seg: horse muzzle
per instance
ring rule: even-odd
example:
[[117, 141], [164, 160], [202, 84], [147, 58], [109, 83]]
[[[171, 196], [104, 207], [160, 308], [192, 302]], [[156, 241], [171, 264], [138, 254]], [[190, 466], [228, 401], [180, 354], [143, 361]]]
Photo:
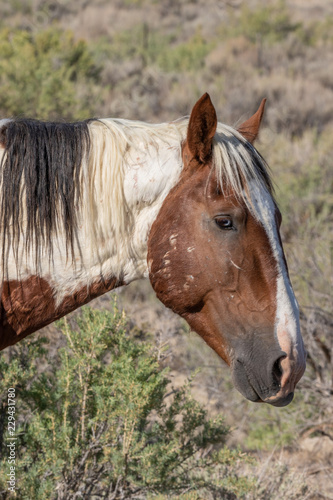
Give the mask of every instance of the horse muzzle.
[[305, 369], [305, 362], [297, 362], [293, 359], [290, 359], [283, 351], [277, 352], [259, 364], [258, 360], [245, 358], [240, 356], [235, 359], [231, 366], [233, 383], [240, 393], [252, 402], [265, 402], [277, 407], [287, 406], [293, 399], [295, 387], [303, 374]]

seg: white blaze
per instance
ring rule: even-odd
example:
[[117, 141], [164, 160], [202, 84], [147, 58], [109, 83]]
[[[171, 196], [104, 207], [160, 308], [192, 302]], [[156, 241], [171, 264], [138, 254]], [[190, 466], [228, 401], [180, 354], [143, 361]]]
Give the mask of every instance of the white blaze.
[[[304, 366], [306, 356], [300, 329], [298, 304], [291, 286], [284, 258], [283, 251], [280, 241], [275, 215], [276, 209], [273, 199], [269, 192], [260, 188], [254, 183], [250, 184], [251, 200], [254, 210], [256, 218], [261, 222], [266, 232], [271, 245], [272, 251], [276, 260], [278, 273], [277, 282], [277, 300], [275, 331], [281, 349], [287, 354], [286, 363], [281, 363], [284, 370], [281, 385], [283, 386], [289, 377], [292, 366], [297, 365]], [[302, 368], [296, 370], [296, 376]]]

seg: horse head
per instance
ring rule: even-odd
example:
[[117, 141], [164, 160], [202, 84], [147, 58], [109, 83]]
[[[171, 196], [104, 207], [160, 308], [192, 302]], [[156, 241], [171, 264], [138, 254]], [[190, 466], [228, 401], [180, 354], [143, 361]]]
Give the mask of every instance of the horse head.
[[206, 93], [194, 106], [189, 121], [186, 139], [182, 147], [183, 171], [179, 181], [166, 197], [150, 232], [148, 244], [148, 263], [151, 283], [159, 299], [167, 306], [184, 318], [188, 323], [230, 367], [235, 386], [248, 400], [282, 406], [291, 402], [296, 384], [304, 373], [306, 356], [300, 331], [299, 310], [291, 285], [280, 236], [281, 215], [274, 199], [271, 183], [264, 160], [252, 144], [258, 133], [264, 109], [264, 100], [256, 113], [236, 130], [218, 123], [215, 110], [209, 97]]

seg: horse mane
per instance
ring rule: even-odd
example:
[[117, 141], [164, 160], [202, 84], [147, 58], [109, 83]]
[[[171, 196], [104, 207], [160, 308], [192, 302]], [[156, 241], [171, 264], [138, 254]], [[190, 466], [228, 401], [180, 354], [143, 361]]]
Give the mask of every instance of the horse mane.
[[[80, 244], [77, 234], [79, 212], [87, 239], [93, 247], [95, 240], [105, 242], [111, 235], [114, 242], [113, 255], [117, 253], [118, 240], [122, 241], [122, 252], [132, 252], [124, 243], [124, 238], [129, 242], [132, 229], [131, 211], [126, 203], [123, 184], [126, 165], [134, 165], [133, 154], [141, 150], [158, 156], [161, 145], [174, 149], [180, 162], [182, 144], [186, 138], [188, 117], [173, 122], [161, 124], [149, 124], [142, 122], [117, 119], [95, 119], [72, 123], [54, 122], [44, 122], [28, 119], [0, 120], [0, 143], [5, 147], [0, 166], [0, 222], [3, 266], [11, 247], [17, 260], [23, 233], [25, 238], [23, 243], [26, 254], [34, 247], [37, 267], [39, 254], [46, 249], [52, 257], [53, 239], [60, 233], [65, 234], [66, 256], [70, 250], [73, 258], [75, 245], [80, 251]], [[267, 165], [256, 149], [233, 128], [219, 123], [213, 146], [213, 165], [222, 191], [229, 187], [251, 208], [248, 185], [251, 181], [272, 193], [272, 185]]]
[[89, 153], [90, 141], [87, 121], [72, 123], [43, 122], [29, 119], [15, 119], [7, 122], [1, 130], [1, 141], [4, 145], [5, 149], [1, 164], [1, 176], [0, 221], [2, 233], [2, 256], [6, 254], [6, 246], [10, 241], [14, 249], [19, 247], [23, 214], [26, 221], [25, 242], [26, 250], [33, 244], [36, 249], [46, 246], [52, 250], [52, 237], [58, 232], [58, 217], [62, 222], [66, 238], [67, 249], [73, 247], [77, 226], [76, 207], [80, 199], [80, 172], [83, 158]]

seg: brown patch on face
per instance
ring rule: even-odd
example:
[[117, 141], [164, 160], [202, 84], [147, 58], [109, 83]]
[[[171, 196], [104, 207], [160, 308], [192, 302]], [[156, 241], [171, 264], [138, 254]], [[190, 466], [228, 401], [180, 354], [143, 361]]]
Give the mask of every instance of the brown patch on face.
[[[219, 191], [210, 166], [199, 164], [197, 169], [193, 164], [195, 160], [191, 159], [191, 168], [185, 168], [180, 182], [168, 195], [151, 229], [148, 244], [148, 261], [150, 269], [150, 279], [157, 296], [165, 305], [184, 318], [197, 333], [230, 365], [232, 358], [232, 351], [249, 340], [255, 333], [267, 347], [274, 341], [274, 328], [276, 309], [276, 290], [277, 268], [268, 238], [264, 229], [230, 191], [229, 196], [223, 196]], [[216, 225], [215, 218], [219, 214], [231, 216], [237, 230], [223, 231]], [[186, 144], [183, 151], [185, 165], [188, 160], [189, 152]]]
[[[278, 266], [265, 228], [252, 214], [243, 201], [225, 184], [222, 192], [211, 166], [212, 157], [211, 152], [215, 123], [213, 108], [207, 96], [203, 96], [194, 107], [189, 122], [187, 138], [183, 146], [183, 171], [179, 182], [168, 194], [152, 227], [148, 241], [148, 264], [151, 283], [159, 299], [168, 307], [183, 317], [189, 324], [231, 367], [234, 386], [250, 401], [265, 401], [281, 406], [289, 403], [293, 395], [290, 391], [281, 395], [279, 391], [283, 381], [282, 364], [288, 354], [283, 352], [276, 336], [276, 323]], [[243, 125], [242, 133], [250, 142], [257, 136], [264, 106], [264, 101], [256, 115]]]
[[92, 283], [89, 287], [85, 286], [66, 297], [57, 308], [55, 304], [54, 291], [48, 283], [46, 279], [36, 276], [32, 276], [22, 282], [14, 280], [4, 282], [1, 296], [0, 325], [0, 350], [10, 345], [14, 344], [28, 335], [64, 316], [70, 312], [99, 296], [122, 284], [114, 276], [106, 280], [99, 279]]

